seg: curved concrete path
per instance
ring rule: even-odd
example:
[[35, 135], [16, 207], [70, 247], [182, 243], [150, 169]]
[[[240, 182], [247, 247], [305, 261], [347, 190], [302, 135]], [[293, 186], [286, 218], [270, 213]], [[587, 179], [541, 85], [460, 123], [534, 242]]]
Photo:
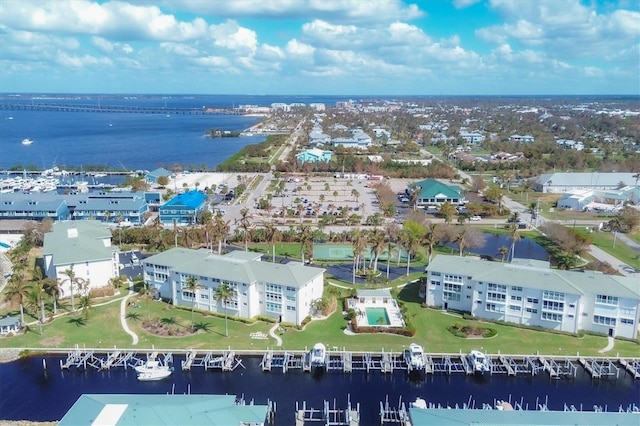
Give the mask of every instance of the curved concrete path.
[[277, 323], [269, 330], [269, 335], [272, 337], [276, 340], [276, 345], [279, 346], [277, 347], [282, 346], [282, 340], [275, 332], [277, 331], [281, 324]]
[[128, 327], [126, 320], [126, 312], [127, 302], [130, 297], [134, 294], [132, 285], [130, 286], [128, 295], [123, 298], [121, 302], [120, 311], [120, 318], [122, 327], [126, 333], [132, 337], [132, 345], [137, 345], [139, 340], [137, 335]]
[[608, 339], [608, 343], [606, 347], [597, 351], [600, 353], [604, 353], [609, 351], [614, 348], [615, 340], [614, 338], [609, 336]]

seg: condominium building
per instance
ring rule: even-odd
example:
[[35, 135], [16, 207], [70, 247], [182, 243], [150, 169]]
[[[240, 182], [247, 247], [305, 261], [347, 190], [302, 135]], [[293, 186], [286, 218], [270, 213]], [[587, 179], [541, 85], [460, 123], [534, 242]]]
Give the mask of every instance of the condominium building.
[[638, 323], [640, 319], [640, 286], [635, 278], [610, 275], [592, 271], [579, 272], [551, 269], [548, 262], [525, 259], [515, 259], [510, 263], [490, 262], [476, 258], [439, 255], [433, 259], [427, 269], [426, 304], [433, 306], [469, 312], [475, 317], [540, 327], [573, 333], [583, 330], [601, 333], [614, 337], [636, 338], [638, 334]]
[[[164, 252], [144, 259], [144, 280], [159, 293], [160, 298], [171, 300], [174, 305], [195, 306], [196, 309], [219, 312], [246, 318], [250, 318], [259, 315], [268, 316], [281, 321], [299, 324], [312, 312], [312, 302], [322, 297], [324, 278], [324, 269], [302, 265], [297, 262], [283, 264], [260, 261], [261, 254], [237, 251], [222, 255], [213, 254], [205, 249], [196, 250], [183, 248], [174, 248]], [[225, 305], [215, 297], [216, 289], [224, 283], [232, 289], [232, 299]], [[186, 288], [186, 283], [190, 276], [196, 278], [198, 286], [195, 292]]]
[[71, 295], [71, 284], [65, 272], [73, 269], [73, 274], [87, 285], [86, 290], [107, 286], [111, 278], [119, 277], [119, 247], [111, 245], [111, 231], [108, 225], [94, 220], [83, 220], [81, 221], [73, 221], [57, 222], [53, 224], [52, 231], [45, 234], [44, 239], [43, 255], [45, 275], [60, 282], [60, 297], [67, 297]]

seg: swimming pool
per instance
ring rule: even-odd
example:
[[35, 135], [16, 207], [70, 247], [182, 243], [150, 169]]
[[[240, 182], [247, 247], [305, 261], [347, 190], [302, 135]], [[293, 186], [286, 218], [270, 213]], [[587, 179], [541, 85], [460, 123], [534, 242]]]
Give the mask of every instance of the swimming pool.
[[11, 246], [3, 242], [0, 242], [0, 247], [6, 249], [10, 249], [11, 247]]
[[367, 319], [369, 326], [387, 326], [391, 324], [389, 318], [386, 308], [382, 307], [365, 307]]

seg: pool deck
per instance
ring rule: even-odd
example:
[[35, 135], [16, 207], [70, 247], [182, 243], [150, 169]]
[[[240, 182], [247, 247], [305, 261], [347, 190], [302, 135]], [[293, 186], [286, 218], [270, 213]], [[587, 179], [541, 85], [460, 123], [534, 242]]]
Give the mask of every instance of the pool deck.
[[[388, 303], [376, 302], [378, 303], [361, 303], [355, 302], [350, 305], [356, 312], [357, 326], [400, 327], [405, 327], [405, 323], [402, 317], [402, 315], [396, 301], [394, 300]], [[366, 313], [366, 308], [384, 308], [386, 309], [390, 324], [389, 325], [369, 324]]]

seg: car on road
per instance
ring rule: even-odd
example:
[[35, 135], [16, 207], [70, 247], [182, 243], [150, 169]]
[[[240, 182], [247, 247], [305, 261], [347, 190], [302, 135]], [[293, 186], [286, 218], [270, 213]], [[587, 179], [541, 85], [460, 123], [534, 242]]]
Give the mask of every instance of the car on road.
[[468, 219], [471, 221], [480, 221], [481, 219], [481, 217], [477, 215], [473, 216], [472, 216]]

